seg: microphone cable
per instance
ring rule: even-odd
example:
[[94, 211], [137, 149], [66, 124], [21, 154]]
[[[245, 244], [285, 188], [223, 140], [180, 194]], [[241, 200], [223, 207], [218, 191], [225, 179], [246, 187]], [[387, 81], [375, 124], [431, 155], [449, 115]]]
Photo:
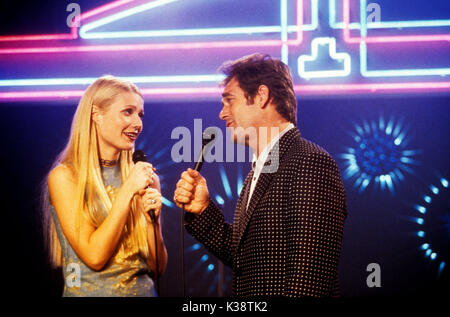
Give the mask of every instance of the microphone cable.
[[182, 297], [185, 297], [185, 274], [184, 255], [184, 225], [185, 209], [185, 205], [183, 202], [182, 206], [182, 210], [180, 222], [180, 234], [181, 254], [181, 275], [182, 293]]
[[[156, 291], [159, 297], [160, 293], [159, 272], [158, 250], [158, 244], [156, 230], [156, 217], [155, 212], [152, 208], [148, 213], [152, 221], [152, 225], [154, 233], [154, 237], [155, 257], [155, 270], [154, 275], [156, 287]], [[145, 153], [141, 150], [136, 150], [133, 154], [133, 155], [132, 159], [135, 164], [140, 161], [147, 162], [147, 157]]]
[[155, 278], [156, 290], [159, 297], [160, 293], [160, 290], [159, 275], [158, 246], [157, 236], [156, 229], [156, 219], [155, 212], [152, 208], [152, 210], [149, 210], [149, 215], [152, 221], [153, 229], [154, 233], [154, 237], [155, 257], [155, 268], [156, 266], [155, 274]]
[[[204, 152], [210, 148], [214, 144], [217, 133], [217, 129], [210, 127], [204, 130], [202, 138], [202, 147], [195, 165], [194, 170], [200, 172], [203, 164], [204, 158]], [[182, 203], [182, 210], [180, 222], [180, 233], [181, 255], [181, 275], [182, 293], [182, 297], [185, 297], [185, 273], [184, 252], [185, 248], [184, 247], [184, 227], [185, 209], [185, 205], [186, 204]]]

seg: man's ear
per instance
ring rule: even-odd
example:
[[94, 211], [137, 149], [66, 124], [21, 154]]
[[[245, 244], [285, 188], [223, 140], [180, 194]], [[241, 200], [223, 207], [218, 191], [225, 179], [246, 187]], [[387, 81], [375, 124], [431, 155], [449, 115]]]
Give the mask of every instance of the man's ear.
[[99, 109], [96, 105], [93, 105], [91, 114], [92, 116], [92, 121], [93, 119], [94, 123], [99, 124], [101, 122], [102, 118], [102, 116]]
[[260, 108], [264, 108], [268, 105], [270, 98], [270, 93], [269, 88], [265, 85], [260, 85], [258, 88], [257, 94], [256, 95], [256, 99], [258, 103], [258, 106], [262, 107]]

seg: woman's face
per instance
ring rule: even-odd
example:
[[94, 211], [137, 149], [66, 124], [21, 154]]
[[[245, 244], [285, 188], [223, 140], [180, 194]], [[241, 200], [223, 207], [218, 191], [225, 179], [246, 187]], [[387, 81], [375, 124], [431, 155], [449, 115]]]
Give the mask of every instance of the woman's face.
[[113, 160], [117, 158], [121, 150], [130, 150], [134, 148], [134, 144], [143, 127], [142, 120], [144, 115], [143, 102], [142, 98], [138, 95], [134, 93], [122, 93], [116, 97], [114, 101], [105, 112], [99, 111], [96, 115], [94, 109], [94, 120], [97, 125], [97, 130], [99, 142], [100, 156], [102, 159]]

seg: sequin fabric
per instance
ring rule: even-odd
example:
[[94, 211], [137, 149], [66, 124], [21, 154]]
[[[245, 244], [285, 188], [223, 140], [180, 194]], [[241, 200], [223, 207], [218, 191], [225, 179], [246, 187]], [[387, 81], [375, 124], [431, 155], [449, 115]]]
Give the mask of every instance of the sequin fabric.
[[[129, 297], [133, 296], [142, 297], [154, 297], [156, 294], [153, 281], [149, 276], [149, 271], [146, 262], [139, 254], [138, 248], [133, 246], [126, 238], [122, 238], [119, 246], [110, 260], [102, 270], [98, 271], [91, 270], [77, 255], [68, 242], [63, 233], [56, 213], [52, 205], [51, 210], [57, 233], [63, 252], [63, 271], [65, 284], [63, 294], [64, 297]], [[102, 167], [102, 177], [109, 196], [113, 200], [117, 191], [121, 186], [120, 167], [119, 165], [110, 167]]]

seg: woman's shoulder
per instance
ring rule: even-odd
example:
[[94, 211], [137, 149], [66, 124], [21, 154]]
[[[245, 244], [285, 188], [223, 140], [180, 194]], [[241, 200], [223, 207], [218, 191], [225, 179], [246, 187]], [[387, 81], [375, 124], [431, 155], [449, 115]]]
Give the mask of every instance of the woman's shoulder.
[[75, 184], [76, 183], [75, 179], [75, 174], [72, 168], [64, 164], [59, 164], [49, 172], [48, 183], [49, 187], [55, 185], [59, 186], [60, 185], [71, 183]]

